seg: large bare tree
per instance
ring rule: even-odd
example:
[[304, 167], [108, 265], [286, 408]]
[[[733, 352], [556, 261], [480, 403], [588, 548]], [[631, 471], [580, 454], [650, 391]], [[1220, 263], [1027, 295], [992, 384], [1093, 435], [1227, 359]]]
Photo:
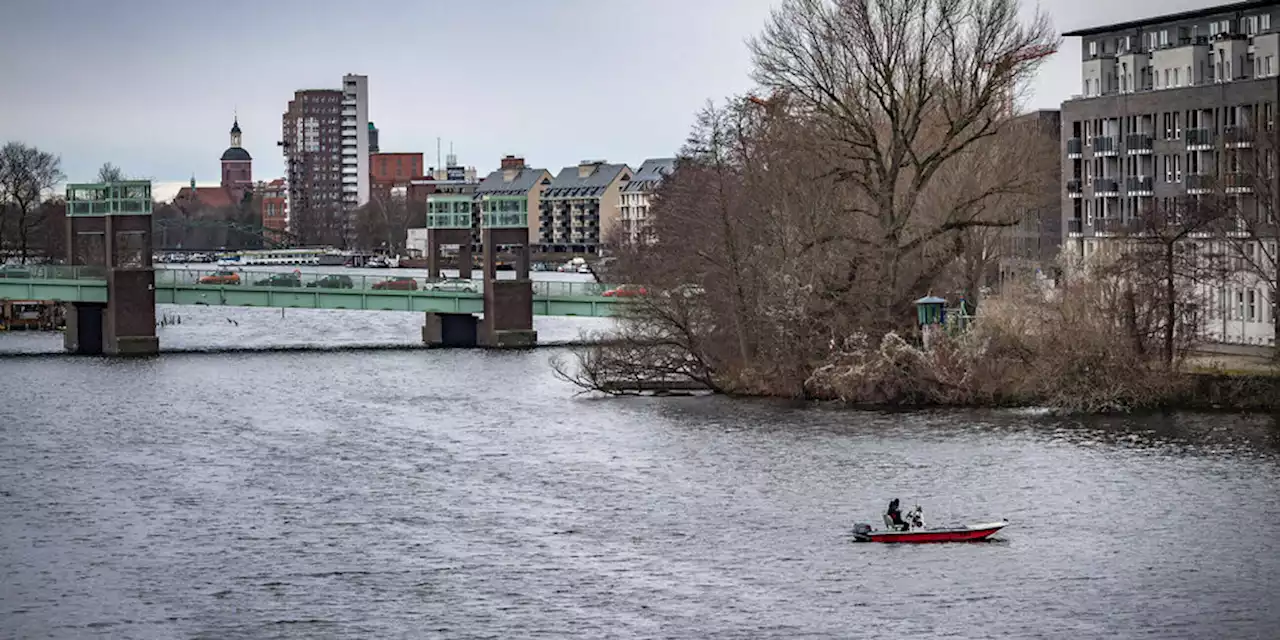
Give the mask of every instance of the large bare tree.
[[[16, 231], [20, 260], [26, 263], [32, 233], [37, 231], [42, 225], [40, 204], [52, 193], [53, 187], [63, 179], [58, 156], [18, 142], [10, 142], [0, 149], [0, 202], [7, 205], [4, 209], [12, 219], [11, 228]], [[0, 234], [0, 248], [4, 246], [5, 238]], [[0, 219], [0, 233], [6, 225]]]
[[[830, 142], [824, 152], [832, 175], [855, 188], [857, 197], [846, 206], [846, 213], [860, 217], [861, 233], [831, 238], [832, 243], [871, 245], [875, 250], [875, 261], [849, 270], [850, 283], [861, 274], [871, 274], [886, 285], [877, 295], [882, 323], [891, 327], [932, 275], [956, 256], [956, 234], [975, 227], [1016, 225], [1016, 217], [989, 209], [995, 198], [1028, 190], [1040, 178], [1035, 171], [1002, 170], [996, 165], [1016, 160], [1007, 154], [981, 152], [981, 143], [997, 136], [1008, 122], [1009, 102], [1019, 95], [1046, 55], [1059, 44], [1046, 16], [1038, 12], [1030, 22], [1022, 22], [1019, 0], [786, 0], [774, 13], [763, 34], [751, 42], [758, 83], [785, 96], [793, 106], [810, 116]], [[944, 174], [977, 169], [989, 174], [957, 194]]]

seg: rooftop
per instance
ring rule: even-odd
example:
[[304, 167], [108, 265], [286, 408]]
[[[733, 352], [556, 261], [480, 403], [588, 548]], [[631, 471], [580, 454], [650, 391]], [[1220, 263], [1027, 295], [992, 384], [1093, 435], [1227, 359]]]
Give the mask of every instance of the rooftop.
[[504, 180], [505, 171], [501, 170], [494, 171], [482, 180], [476, 190], [476, 195], [525, 195], [542, 179], [548, 177], [548, 173], [545, 169], [529, 168], [524, 168], [519, 170], [510, 182]]
[[637, 170], [624, 191], [630, 192], [650, 190], [675, 170], [676, 158], [675, 157], [661, 158], [646, 159]]
[[1135, 29], [1156, 24], [1207, 17], [1227, 13], [1272, 7], [1279, 5], [1278, 0], [1248, 0], [1234, 3], [1217, 5], [1189, 11], [1155, 16], [1138, 20], [1086, 28], [1064, 33], [1063, 36], [1069, 37], [1088, 36]]
[[603, 194], [609, 186], [620, 174], [629, 168], [624, 164], [593, 163], [593, 171], [585, 177], [580, 177], [580, 170], [583, 165], [566, 167], [553, 179], [543, 194], [543, 198], [582, 198], [597, 197]]

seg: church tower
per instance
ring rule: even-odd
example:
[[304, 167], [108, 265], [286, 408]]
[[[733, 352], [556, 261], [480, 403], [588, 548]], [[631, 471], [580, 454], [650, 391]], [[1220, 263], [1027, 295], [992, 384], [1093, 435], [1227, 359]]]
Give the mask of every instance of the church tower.
[[230, 147], [221, 155], [222, 175], [221, 186], [231, 193], [234, 203], [238, 204], [253, 187], [252, 174], [252, 159], [249, 153], [241, 147], [242, 139], [241, 130], [238, 124], [238, 118], [236, 118], [230, 131]]

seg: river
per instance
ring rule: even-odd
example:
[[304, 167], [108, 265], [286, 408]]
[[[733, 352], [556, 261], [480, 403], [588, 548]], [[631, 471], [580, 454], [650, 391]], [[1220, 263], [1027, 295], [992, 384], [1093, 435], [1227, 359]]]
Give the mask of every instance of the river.
[[[585, 399], [551, 373], [552, 349], [516, 353], [416, 350], [178, 352], [136, 361], [40, 355], [0, 357], [0, 611], [0, 638], [852, 638], [890, 635], [917, 638], [1275, 638], [1280, 616], [1280, 429], [1267, 418], [1191, 415], [1081, 420], [1023, 412], [867, 413], [720, 398]], [[160, 329], [162, 344], [192, 349], [414, 342], [418, 314], [243, 310], [173, 308], [185, 323]], [[853, 543], [847, 533], [854, 521], [876, 522], [891, 497], [922, 506], [934, 523], [1008, 518], [1012, 524], [992, 543], [903, 547]], [[57, 335], [0, 335], [0, 351], [57, 351]], [[540, 317], [540, 329], [573, 337], [579, 327]]]

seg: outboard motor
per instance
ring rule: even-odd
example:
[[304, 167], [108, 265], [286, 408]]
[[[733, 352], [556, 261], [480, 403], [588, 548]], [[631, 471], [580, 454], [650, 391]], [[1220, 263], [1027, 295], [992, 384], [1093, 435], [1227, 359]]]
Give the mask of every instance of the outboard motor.
[[871, 525], [864, 523], [855, 523], [852, 532], [856, 541], [871, 541], [870, 533], [872, 529]]

